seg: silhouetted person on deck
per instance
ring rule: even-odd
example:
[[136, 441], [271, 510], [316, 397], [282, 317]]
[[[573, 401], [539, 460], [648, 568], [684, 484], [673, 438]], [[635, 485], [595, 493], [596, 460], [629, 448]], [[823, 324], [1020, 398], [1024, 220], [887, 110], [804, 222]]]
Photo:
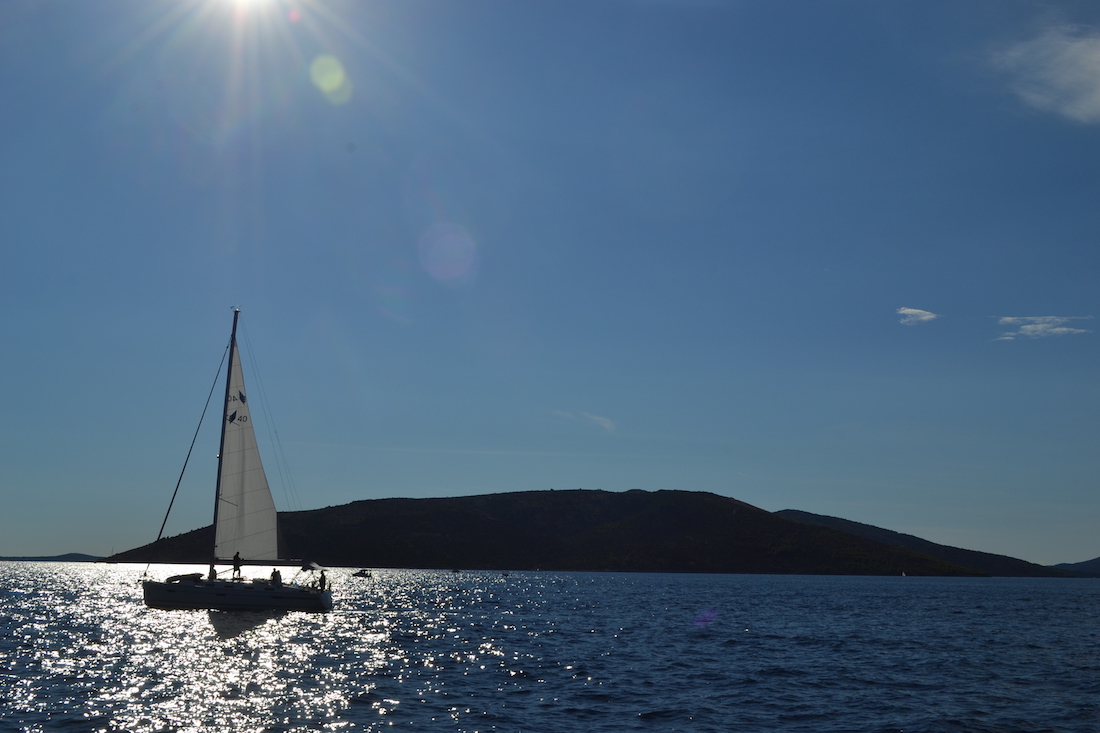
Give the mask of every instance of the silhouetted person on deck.
[[233, 579], [240, 579], [241, 575], [241, 558], [239, 552], [235, 552], [233, 559]]
[[325, 571], [321, 570], [320, 574], [319, 583], [319, 590], [324, 591], [326, 587], [326, 580]]

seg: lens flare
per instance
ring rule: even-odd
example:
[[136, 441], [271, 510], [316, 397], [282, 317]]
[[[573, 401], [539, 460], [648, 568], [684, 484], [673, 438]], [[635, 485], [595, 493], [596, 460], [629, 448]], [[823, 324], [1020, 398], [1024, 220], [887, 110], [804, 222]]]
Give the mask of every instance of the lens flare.
[[310, 77], [312, 82], [322, 93], [328, 101], [334, 104], [344, 104], [350, 100], [352, 93], [352, 83], [339, 59], [333, 56], [325, 54], [315, 58], [310, 67]]
[[718, 617], [718, 611], [711, 609], [707, 609], [697, 615], [694, 621], [694, 626], [697, 628], [705, 628], [712, 624]]
[[451, 223], [438, 223], [429, 228], [419, 240], [418, 249], [421, 265], [428, 274], [440, 281], [451, 282], [467, 280], [472, 278], [477, 265], [477, 248], [471, 237], [461, 226]]

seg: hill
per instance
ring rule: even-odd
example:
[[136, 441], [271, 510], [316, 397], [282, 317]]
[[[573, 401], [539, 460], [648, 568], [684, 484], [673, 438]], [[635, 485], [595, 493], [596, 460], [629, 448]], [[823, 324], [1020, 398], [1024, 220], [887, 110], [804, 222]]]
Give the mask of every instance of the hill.
[[[558, 490], [447, 498], [366, 500], [329, 508], [280, 514], [284, 554], [333, 566], [482, 569], [880, 575], [976, 575], [980, 572], [912, 551], [826, 527], [797, 522], [730, 498], [700, 492], [635, 490], [623, 493], [586, 490]], [[207, 527], [113, 556], [112, 561], [208, 562], [212, 529]]]
[[894, 547], [903, 548], [934, 557], [946, 562], [974, 569], [984, 574], [1005, 577], [1062, 577], [1068, 574], [1059, 570], [1004, 556], [941, 545], [914, 536], [834, 517], [824, 516], [796, 510], [782, 510], [774, 514], [809, 525], [827, 527], [872, 540]]

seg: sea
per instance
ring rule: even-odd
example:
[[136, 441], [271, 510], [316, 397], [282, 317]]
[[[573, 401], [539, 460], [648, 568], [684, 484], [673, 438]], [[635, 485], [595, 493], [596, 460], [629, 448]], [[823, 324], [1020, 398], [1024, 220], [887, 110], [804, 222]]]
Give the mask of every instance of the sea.
[[139, 579], [192, 571], [190, 567], [70, 563], [0, 562], [0, 731], [251, 731], [497, 731], [551, 733], [645, 731], [946, 732], [1100, 731], [1100, 580], [514, 572], [374, 569], [369, 579], [341, 569], [329, 570], [336, 608], [328, 614], [151, 610], [142, 605]]

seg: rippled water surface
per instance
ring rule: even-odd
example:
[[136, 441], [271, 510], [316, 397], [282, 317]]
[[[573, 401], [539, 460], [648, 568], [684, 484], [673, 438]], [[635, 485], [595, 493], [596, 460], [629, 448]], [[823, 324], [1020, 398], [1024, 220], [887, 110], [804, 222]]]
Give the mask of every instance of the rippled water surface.
[[[925, 731], [1100, 731], [1100, 580], [965, 579], [513, 573], [376, 570], [369, 580], [334, 570], [336, 611], [325, 615], [155, 611], [142, 606], [138, 580], [145, 566], [0, 562], [0, 731], [270, 731], [414, 729], [440, 731]], [[153, 566], [154, 578], [190, 570]]]

